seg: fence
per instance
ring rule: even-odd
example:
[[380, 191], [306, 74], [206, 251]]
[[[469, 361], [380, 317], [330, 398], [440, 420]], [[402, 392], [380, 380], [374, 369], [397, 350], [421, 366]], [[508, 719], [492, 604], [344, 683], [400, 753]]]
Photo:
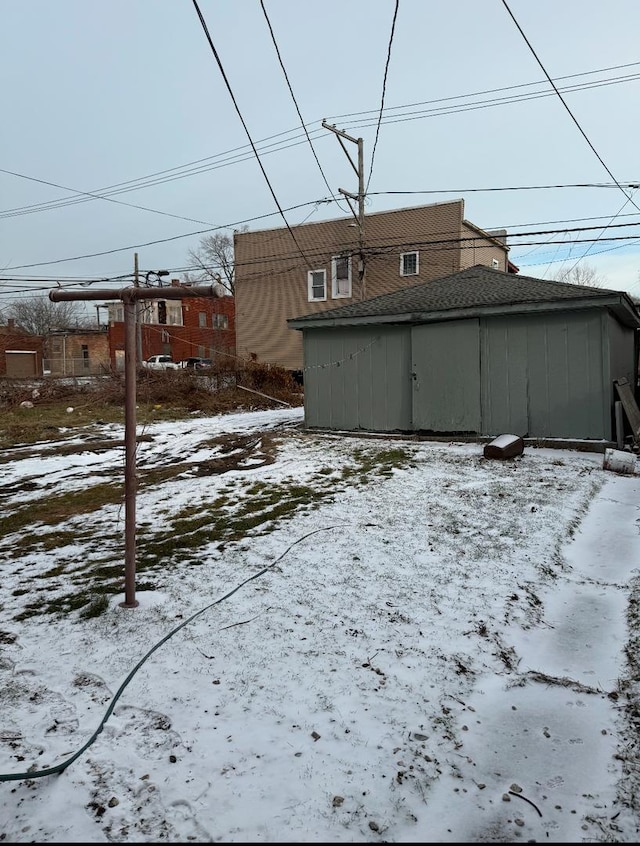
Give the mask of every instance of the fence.
[[80, 357], [72, 358], [52, 357], [43, 359], [43, 374], [54, 376], [79, 376], [104, 375], [111, 372], [111, 368], [109, 362], [101, 361]]

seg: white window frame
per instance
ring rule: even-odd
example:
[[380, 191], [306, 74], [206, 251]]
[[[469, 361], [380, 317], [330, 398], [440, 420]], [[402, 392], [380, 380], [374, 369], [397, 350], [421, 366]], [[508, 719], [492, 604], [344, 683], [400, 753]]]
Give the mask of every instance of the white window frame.
[[[343, 298], [352, 298], [352, 265], [351, 256], [347, 254], [348, 255], [338, 255], [332, 257], [331, 274], [332, 272], [332, 299]], [[348, 289], [347, 293], [339, 293], [338, 288], [337, 266], [339, 261], [343, 261], [347, 260], [347, 268], [348, 272], [346, 280]]]
[[108, 304], [109, 321], [113, 323], [116, 322], [124, 322], [124, 304]]
[[[411, 252], [401, 253], [400, 256], [400, 276], [415, 276], [419, 274], [419, 251], [409, 251]], [[415, 263], [416, 267], [415, 272], [411, 273], [405, 272], [405, 258], [410, 256], [415, 256]]]
[[183, 320], [182, 303], [179, 301], [166, 301], [166, 315], [167, 325], [183, 325]]
[[[308, 271], [308, 302], [319, 302], [327, 300], [327, 289], [326, 270], [324, 268]], [[313, 278], [314, 274], [322, 274], [323, 280], [323, 287], [324, 295], [321, 297], [317, 297], [313, 295]]]

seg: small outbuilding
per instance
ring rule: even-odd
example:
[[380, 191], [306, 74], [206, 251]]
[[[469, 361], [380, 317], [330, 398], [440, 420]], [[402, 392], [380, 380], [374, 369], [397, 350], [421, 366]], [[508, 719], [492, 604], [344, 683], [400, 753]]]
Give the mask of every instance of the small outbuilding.
[[0, 326], [0, 377], [21, 378], [28, 378], [42, 375], [43, 365], [43, 338], [24, 330], [10, 317], [7, 324]]
[[303, 333], [305, 425], [310, 428], [496, 437], [505, 431], [523, 438], [615, 441], [615, 381], [625, 377], [633, 387], [637, 384], [640, 314], [628, 293], [523, 276], [478, 265], [435, 280], [339, 308], [288, 320], [288, 326]]

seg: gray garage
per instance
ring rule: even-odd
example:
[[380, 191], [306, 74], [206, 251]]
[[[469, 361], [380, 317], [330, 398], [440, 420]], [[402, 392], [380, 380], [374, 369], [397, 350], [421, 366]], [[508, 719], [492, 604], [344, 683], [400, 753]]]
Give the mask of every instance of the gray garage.
[[289, 327], [303, 332], [305, 423], [309, 428], [493, 436], [507, 432], [524, 437], [615, 440], [615, 381], [623, 377], [636, 385], [640, 315], [628, 293], [532, 278], [479, 265], [437, 280], [336, 309], [288, 320]]

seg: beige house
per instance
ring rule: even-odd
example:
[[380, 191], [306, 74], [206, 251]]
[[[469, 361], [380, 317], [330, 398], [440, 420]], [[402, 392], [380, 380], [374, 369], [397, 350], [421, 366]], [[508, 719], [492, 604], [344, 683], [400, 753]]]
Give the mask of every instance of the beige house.
[[81, 376], [102, 375], [110, 372], [109, 348], [107, 334], [107, 327], [101, 327], [97, 329], [56, 330], [44, 337], [44, 370], [47, 375], [56, 376]]
[[460, 200], [375, 213], [366, 216], [362, 234], [353, 216], [296, 226], [238, 233], [234, 237], [235, 271], [236, 332], [237, 356], [302, 371], [302, 334], [288, 327], [288, 319], [337, 307], [433, 280], [479, 264], [505, 271], [514, 269], [508, 259], [505, 231], [487, 232], [464, 219], [464, 200]]

